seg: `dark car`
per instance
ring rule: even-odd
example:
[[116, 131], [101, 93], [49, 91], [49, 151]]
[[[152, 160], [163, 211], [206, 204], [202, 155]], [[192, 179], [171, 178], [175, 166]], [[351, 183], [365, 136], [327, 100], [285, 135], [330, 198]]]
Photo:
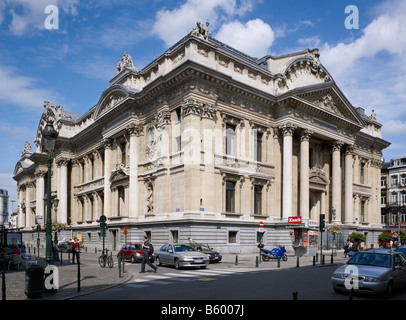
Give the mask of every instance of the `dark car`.
[[141, 243], [127, 243], [122, 246], [122, 247], [117, 256], [120, 257], [124, 258], [124, 260], [128, 260], [132, 262], [130, 263], [141, 262], [143, 259], [144, 254], [143, 252]]
[[406, 258], [406, 246], [401, 246], [403, 247], [399, 247], [394, 251], [399, 252], [401, 252]]
[[72, 251], [72, 243], [68, 241], [62, 241], [57, 244], [57, 250], [60, 252], [71, 253]]
[[220, 262], [222, 259], [222, 255], [218, 252], [214, 250], [207, 244], [200, 244], [192, 243], [191, 246], [196, 249], [195, 250], [209, 255], [210, 259], [210, 263]]

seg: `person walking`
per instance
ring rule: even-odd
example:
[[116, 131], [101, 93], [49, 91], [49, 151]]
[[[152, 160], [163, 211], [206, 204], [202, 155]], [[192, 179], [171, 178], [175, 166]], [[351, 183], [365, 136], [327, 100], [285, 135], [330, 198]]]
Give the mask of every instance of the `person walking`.
[[144, 234], [143, 239], [144, 243], [142, 245], [143, 249], [143, 253], [144, 253], [142, 262], [141, 266], [141, 270], [140, 273], [145, 273], [145, 264], [148, 264], [152, 269], [153, 267], [155, 274], [157, 271], [158, 267], [152, 264], [150, 260], [150, 250], [152, 246], [148, 240], [148, 239]]
[[73, 255], [72, 259], [72, 263], [75, 264], [75, 255], [77, 259], [78, 264], [79, 263], [79, 259], [80, 243], [76, 237], [75, 237], [72, 243], [72, 255]]
[[351, 245], [351, 243], [348, 238], [347, 240], [344, 247], [344, 255], [346, 259], [348, 254], [348, 252], [350, 251]]

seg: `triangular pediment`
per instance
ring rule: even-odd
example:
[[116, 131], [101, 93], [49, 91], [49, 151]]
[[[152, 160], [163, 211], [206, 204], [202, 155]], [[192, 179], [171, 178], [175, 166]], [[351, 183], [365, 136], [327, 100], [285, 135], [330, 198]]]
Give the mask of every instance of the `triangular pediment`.
[[319, 111], [328, 113], [351, 122], [359, 127], [363, 127], [365, 124], [355, 109], [333, 82], [331, 85], [320, 88], [312, 88], [308, 90], [303, 90], [303, 89], [299, 92], [294, 94], [294, 97], [307, 104], [310, 106], [312, 106]]

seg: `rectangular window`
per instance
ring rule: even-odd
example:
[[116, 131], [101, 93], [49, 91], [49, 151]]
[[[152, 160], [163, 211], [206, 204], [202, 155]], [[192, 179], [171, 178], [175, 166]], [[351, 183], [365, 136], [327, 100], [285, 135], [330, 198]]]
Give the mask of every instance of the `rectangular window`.
[[361, 170], [360, 179], [360, 183], [363, 184], [365, 183], [365, 164], [363, 163], [361, 163]]
[[391, 185], [392, 183], [392, 187], [396, 187], [398, 184], [398, 177], [396, 176], [392, 176], [391, 183], [392, 181]]
[[126, 143], [124, 142], [125, 143], [121, 143], [121, 162], [125, 167], [126, 165]]
[[226, 150], [225, 150], [227, 155], [235, 156], [235, 126], [231, 125], [226, 125]]
[[173, 243], [178, 243], [178, 230], [171, 230], [172, 240]]
[[237, 231], [229, 231], [228, 234], [228, 242], [231, 243], [237, 243]]
[[360, 220], [361, 218], [361, 222], [362, 224], [365, 220], [364, 221], [365, 217], [365, 201], [361, 201], [361, 212], [360, 216], [361, 214]]
[[381, 187], [386, 187], [386, 178], [381, 178]]
[[262, 214], [262, 186], [255, 186], [254, 189], [254, 214], [256, 214], [258, 215]]
[[255, 160], [259, 162], [262, 162], [262, 140], [263, 134], [261, 133], [256, 132], [254, 143], [255, 156]]
[[230, 181], [227, 181], [226, 184], [226, 212], [235, 212], [235, 183]]

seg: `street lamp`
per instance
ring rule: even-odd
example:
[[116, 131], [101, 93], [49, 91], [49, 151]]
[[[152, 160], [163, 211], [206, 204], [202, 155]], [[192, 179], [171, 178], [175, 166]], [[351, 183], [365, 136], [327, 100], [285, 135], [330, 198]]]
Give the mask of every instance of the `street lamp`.
[[47, 265], [50, 265], [52, 261], [52, 230], [51, 207], [51, 173], [52, 155], [54, 151], [55, 145], [56, 140], [58, 136], [58, 132], [54, 128], [52, 123], [49, 118], [45, 127], [42, 131], [43, 143], [43, 148], [47, 151], [48, 155], [47, 163], [48, 167], [47, 190], [47, 206], [46, 229], [46, 255], [45, 259]]
[[53, 200], [55, 215], [55, 222], [57, 222], [57, 215], [59, 200], [56, 196]]

